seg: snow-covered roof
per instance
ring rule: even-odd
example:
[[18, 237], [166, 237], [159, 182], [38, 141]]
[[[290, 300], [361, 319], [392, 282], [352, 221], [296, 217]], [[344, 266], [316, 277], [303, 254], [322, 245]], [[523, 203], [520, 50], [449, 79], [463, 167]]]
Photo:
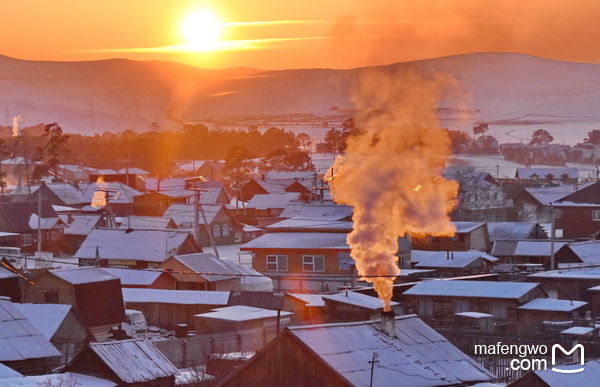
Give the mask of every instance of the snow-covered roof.
[[578, 169], [575, 167], [542, 167], [538, 168], [534, 167], [533, 168], [518, 168], [516, 173], [515, 178], [524, 179], [531, 179], [533, 174], [537, 175], [539, 181], [543, 181], [548, 174], [552, 174], [554, 177], [554, 179], [561, 179], [562, 175], [566, 174], [572, 179], [579, 178], [580, 176]]
[[490, 241], [501, 240], [516, 240], [528, 238], [538, 223], [520, 222], [488, 222], [487, 225]]
[[557, 270], [545, 271], [538, 272], [530, 275], [527, 277], [536, 279], [539, 278], [549, 279], [560, 278], [583, 279], [600, 279], [600, 267], [579, 267], [575, 268], [566, 268]]
[[353, 229], [353, 222], [349, 221], [323, 220], [301, 219], [291, 218], [277, 222], [266, 227], [268, 229], [304, 229], [327, 230], [343, 230], [349, 232]]
[[470, 312], [463, 312], [455, 313], [455, 316], [465, 317], [478, 319], [485, 318], [493, 318], [492, 314], [477, 312], [472, 312], [468, 311]]
[[350, 251], [350, 248], [346, 241], [347, 234], [343, 233], [269, 233], [261, 236], [245, 244], [241, 245], [240, 251], [251, 251], [257, 249], [304, 249], [308, 250], [312, 249], [341, 250]]
[[32, 359], [60, 356], [61, 354], [34, 326], [17, 308], [7, 297], [0, 297], [0, 362], [17, 361]]
[[[164, 213], [162, 217], [168, 217], [173, 219], [179, 227], [186, 223], [190, 223], [193, 224], [194, 220], [194, 204], [172, 203]], [[202, 210], [206, 218], [206, 222], [210, 224], [214, 221], [214, 219], [219, 212], [223, 208], [223, 204], [201, 204]], [[200, 224], [205, 224], [203, 215], [200, 212], [199, 220]]]
[[308, 220], [338, 220], [351, 219], [353, 212], [353, 208], [347, 205], [332, 203], [308, 203], [297, 201], [289, 203], [280, 215], [281, 218], [294, 218]]
[[[242, 305], [235, 305], [226, 307], [214, 309], [210, 312], [195, 315], [194, 317], [202, 318], [223, 320], [237, 322], [267, 319], [274, 319], [278, 317], [278, 311]], [[283, 317], [292, 315], [293, 313], [284, 311], [280, 311], [280, 316]]]
[[65, 235], [88, 235], [95, 226], [97, 225], [101, 218], [101, 215], [72, 215], [70, 216], [62, 216], [61, 218], [66, 224], [67, 222], [67, 227], [63, 231]]
[[126, 229], [156, 229], [163, 230], [169, 227], [171, 222], [173, 222], [173, 227], [175, 227], [174, 221], [170, 217], [147, 216], [140, 216], [128, 215], [126, 216], [117, 218], [117, 223], [121, 223], [120, 224], [119, 228]]
[[283, 193], [279, 193], [259, 194], [254, 195], [248, 202], [246, 208], [263, 209], [269, 209], [273, 208], [277, 209], [281, 208], [281, 209], [285, 208], [288, 203], [299, 199], [301, 194], [296, 192], [287, 192]]
[[587, 302], [579, 301], [553, 299], [539, 298], [531, 301], [519, 307], [518, 309], [528, 310], [551, 311], [556, 311], [569, 312], [577, 309], [588, 304]]
[[[551, 369], [539, 370], [531, 371], [548, 386], [557, 387], [584, 386], [589, 385], [592, 380], [600, 380], [600, 360], [591, 361], [585, 362], [583, 366], [585, 372], [564, 373], [556, 372]], [[575, 364], [560, 365], [560, 370], [575, 370], [583, 367], [580, 363], [573, 363]]]
[[75, 258], [97, 259], [120, 259], [153, 262], [162, 262], [171, 255], [176, 254], [178, 250], [191, 235], [189, 231], [173, 230], [140, 230], [108, 229], [98, 228], [91, 231], [75, 254]]
[[128, 168], [122, 168], [118, 170], [117, 169], [117, 174], [128, 174], [143, 175], [147, 175], [150, 173], [142, 169], [135, 167], [130, 167]]
[[476, 229], [480, 227], [485, 226], [486, 222], [452, 222], [452, 223], [456, 228], [456, 233], [466, 233], [471, 232]]
[[230, 292], [222, 291], [205, 291], [183, 290], [146, 289], [127, 288], [122, 288], [124, 303], [162, 303], [188, 305], [205, 305], [226, 306], [228, 302]]
[[578, 187], [571, 185], [567, 185], [552, 187], [547, 187], [525, 188], [526, 191], [541, 204], [546, 206], [566, 196], [571, 194], [577, 190], [589, 185], [590, 184], [586, 184]]
[[49, 230], [53, 229], [57, 227], [61, 221], [60, 217], [44, 218], [39, 218], [37, 214], [32, 213], [29, 218], [28, 224], [31, 229], [38, 229], [38, 218], [39, 220], [39, 225], [42, 230]]
[[449, 297], [470, 297], [493, 298], [509, 298], [513, 299], [520, 298], [539, 286], [539, 283], [517, 282], [483, 281], [455, 280], [431, 280], [419, 282], [404, 293], [404, 295], [415, 295]]
[[[323, 295], [322, 297], [323, 299], [355, 306], [367, 309], [376, 310], [383, 310], [384, 305], [382, 300], [378, 298], [351, 291], [347, 291], [331, 295]], [[391, 306], [395, 306], [400, 305], [398, 302], [391, 301]]]
[[23, 378], [22, 374], [5, 365], [1, 363], [0, 364], [0, 380], [5, 381], [5, 379], [10, 378]]
[[46, 339], [51, 340], [73, 306], [70, 305], [60, 304], [33, 304], [29, 303], [23, 304], [15, 303], [14, 305], [42, 334]]
[[[45, 186], [53, 192], [57, 196], [67, 205], [78, 205], [88, 203], [85, 199], [83, 195], [82, 191], [69, 184], [65, 182], [56, 182], [54, 183], [46, 183]], [[32, 195], [35, 194], [40, 187], [40, 185], [35, 185], [31, 187]]]
[[115, 191], [114, 193], [110, 192], [110, 203], [115, 204], [133, 204], [133, 197], [141, 195], [142, 193], [120, 182], [102, 182], [100, 183], [81, 183], [79, 187], [83, 193], [84, 198], [86, 203], [91, 203], [95, 193], [100, 189]]
[[573, 242], [569, 243], [565, 246], [563, 248], [571, 250], [576, 256], [580, 258], [583, 263], [587, 264], [600, 265], [600, 243], [594, 239], [589, 241], [577, 242]]
[[378, 354], [376, 370], [373, 374], [373, 385], [383, 385], [422, 386], [471, 384], [472, 382], [493, 380], [495, 376], [455, 347], [443, 337], [414, 315], [396, 317], [395, 330], [396, 338], [391, 338], [380, 330], [379, 321], [288, 327], [289, 332], [306, 346], [331, 368], [343, 376], [349, 384], [365, 386], [370, 384], [371, 376], [371, 368], [369, 362], [373, 360], [373, 352]]
[[453, 268], [464, 268], [480, 259], [489, 261], [490, 262], [495, 262], [499, 259], [483, 252], [475, 250], [471, 250], [469, 251], [458, 251], [452, 252], [438, 251], [425, 258], [423, 258], [414, 266], [419, 268], [426, 267]]
[[161, 271], [147, 270], [122, 269], [120, 268], [103, 268], [101, 269], [116, 277], [120, 279], [121, 285], [128, 286], [150, 286], [162, 273]]
[[594, 331], [596, 329], [591, 327], [585, 327], [577, 326], [575, 327], [571, 327], [567, 329], [560, 332], [562, 334], [577, 336], [586, 335]]
[[290, 296], [297, 298], [305, 302], [307, 307], [324, 307], [325, 303], [323, 299], [323, 295], [315, 294], [311, 294], [289, 293]]
[[11, 271], [1, 266], [0, 267], [0, 279], [7, 278], [18, 278], [19, 276]]
[[[510, 240], [507, 241], [503, 240], [499, 240], [494, 242], [491, 253], [491, 255], [498, 257], [509, 256], [530, 256], [549, 257], [551, 253], [552, 244], [551, 240], [522, 240], [518, 241]], [[554, 250], [555, 252], [569, 242], [567, 241], [558, 241], [554, 240]]]
[[63, 280], [74, 285], [115, 280], [119, 278], [116, 277], [98, 267], [77, 267], [79, 268], [49, 270], [51, 271], [48, 272]]
[[116, 375], [119, 379], [125, 383], [139, 383], [150, 382], [162, 378], [178, 375], [179, 373], [177, 369], [152, 343], [147, 340], [134, 339], [120, 341], [97, 343], [89, 343], [89, 349], [95, 353]]

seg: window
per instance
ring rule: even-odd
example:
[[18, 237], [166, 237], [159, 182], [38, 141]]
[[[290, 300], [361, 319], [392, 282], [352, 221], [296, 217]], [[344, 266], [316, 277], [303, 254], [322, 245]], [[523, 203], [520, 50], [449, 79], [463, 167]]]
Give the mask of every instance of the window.
[[287, 255], [266, 255], [266, 271], [288, 271], [288, 259]]
[[467, 301], [456, 301], [454, 302], [453, 303], [454, 311], [455, 315], [457, 313], [468, 312], [469, 310], [469, 302]]
[[221, 234], [221, 229], [219, 225], [215, 224], [214, 226], [213, 224], [213, 236], [215, 237], [219, 237]]
[[593, 210], [592, 213], [592, 220], [595, 221], [600, 221], [600, 210]]
[[33, 244], [33, 238], [31, 234], [22, 234], [21, 237], [21, 245], [24, 246], [29, 246]]
[[237, 243], [241, 243], [242, 241], [242, 234], [241, 232], [237, 232], [236, 231], [234, 239], [235, 238], [234, 242]]
[[222, 236], [229, 236], [230, 234], [230, 228], [229, 224], [224, 224], [222, 227]]
[[308, 272], [324, 272], [324, 256], [320, 255], [303, 255], [303, 271]]
[[417, 303], [417, 314], [421, 317], [432, 317], [433, 315], [433, 301], [431, 300], [418, 300]]
[[490, 314], [492, 314], [496, 320], [507, 320], [508, 316], [507, 306], [505, 304], [499, 303], [490, 303]]

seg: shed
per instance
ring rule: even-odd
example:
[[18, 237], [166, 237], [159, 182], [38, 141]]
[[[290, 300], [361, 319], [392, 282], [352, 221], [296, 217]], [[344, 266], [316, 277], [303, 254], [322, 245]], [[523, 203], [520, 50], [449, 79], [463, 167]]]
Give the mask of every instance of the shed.
[[565, 321], [577, 319], [584, 317], [584, 310], [589, 303], [580, 301], [538, 298], [531, 301], [519, 307], [519, 325], [522, 332], [541, 332], [544, 321]]
[[214, 309], [210, 312], [194, 315], [195, 322], [194, 326], [196, 331], [201, 334], [209, 334], [221, 332], [236, 332], [239, 334], [262, 336], [266, 330], [275, 331], [277, 327], [285, 327], [291, 324], [291, 312], [273, 310], [241, 305], [235, 305]]

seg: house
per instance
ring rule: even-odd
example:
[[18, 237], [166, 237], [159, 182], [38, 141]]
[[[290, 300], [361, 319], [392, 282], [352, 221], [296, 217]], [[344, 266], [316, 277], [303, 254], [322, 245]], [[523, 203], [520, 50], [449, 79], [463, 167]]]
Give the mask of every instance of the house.
[[227, 306], [230, 292], [216, 291], [169, 290], [157, 289], [140, 289], [122, 288], [123, 299], [128, 309], [134, 309], [143, 312], [149, 326], [150, 325], [166, 329], [173, 330], [180, 324], [186, 324], [191, 328], [194, 324], [194, 315], [211, 311], [215, 308]]
[[406, 315], [389, 321], [385, 329], [380, 321], [370, 321], [289, 327], [221, 382], [221, 386], [364, 386], [369, 385], [380, 386], [387, 385], [410, 386], [470, 385], [490, 381], [496, 377], [462, 352], [414, 315]]
[[[7, 297], [0, 297], [0, 363], [24, 375], [35, 375], [47, 373], [50, 369], [50, 363], [53, 357], [61, 357], [61, 354], [34, 326], [17, 308]], [[2, 381], [0, 378], [0, 385]]]
[[218, 258], [211, 253], [194, 253], [196, 254], [176, 255], [169, 258], [158, 266], [158, 268], [167, 272], [175, 279], [175, 290], [202, 290], [225, 291], [271, 291], [273, 288], [272, 280], [251, 268], [244, 267], [227, 258]]
[[78, 165], [66, 164], [58, 165], [57, 172], [58, 172], [57, 177], [62, 180], [73, 184], [81, 182], [86, 182], [90, 181], [90, 171]]
[[[242, 233], [242, 226], [236, 222], [227, 209], [221, 204], [213, 205], [201, 205], [201, 211], [199, 211], [198, 217], [200, 236], [200, 241], [202, 246], [210, 246], [211, 242], [208, 233], [209, 229], [216, 245], [228, 245], [236, 243], [236, 235]], [[171, 204], [162, 216], [172, 218], [180, 229], [193, 230], [195, 222], [194, 204]]]
[[543, 322], [550, 321], [566, 321], [585, 317], [584, 312], [588, 303], [581, 301], [538, 298], [518, 307], [519, 313], [519, 326], [521, 332], [542, 332]]
[[465, 275], [491, 273], [494, 265], [499, 259], [491, 255], [475, 250], [471, 250], [464, 252], [460, 251], [446, 252], [436, 252], [420, 260], [414, 267], [417, 269], [434, 269], [438, 275], [445, 277], [452, 276], [460, 276]]
[[577, 267], [573, 268], [566, 268], [555, 270], [538, 272], [527, 276], [527, 281], [539, 283], [543, 290], [547, 293], [550, 298], [554, 298], [570, 300], [590, 301], [591, 292], [588, 289], [600, 286], [600, 268], [596, 267]]
[[65, 371], [90, 375], [110, 380], [120, 386], [139, 386], [143, 385], [161, 387], [170, 387], [175, 386], [175, 378], [180, 372], [149, 340], [138, 339], [101, 343], [92, 343], [75, 357], [72, 362], [65, 367]]
[[86, 325], [98, 341], [106, 341], [111, 327], [125, 321], [125, 310], [121, 290], [121, 285], [119, 279], [97, 267], [85, 267], [76, 269], [50, 270], [25, 284], [23, 299], [23, 303], [41, 303], [66, 304], [74, 306]]
[[[527, 373], [508, 385], [508, 387], [552, 387], [579, 386], [594, 385], [600, 378], [600, 360], [592, 360], [583, 363], [570, 361], [569, 364], [560, 365], [560, 369], [565, 372], [556, 372], [550, 368], [542, 370], [534, 370]], [[579, 368], [584, 368], [584, 372], [577, 372]]]
[[246, 206], [246, 215], [242, 218], [242, 221], [260, 226], [266, 226], [278, 221], [274, 218], [278, 218], [285, 208], [290, 202], [299, 200], [301, 194], [292, 192], [291, 193], [284, 193], [256, 194], [248, 202]]
[[62, 245], [64, 223], [60, 219], [48, 201], [41, 201], [41, 220], [38, 222], [38, 215], [39, 211], [37, 202], [18, 202], [0, 203], [0, 231], [20, 234], [21, 236], [17, 246], [25, 253], [31, 253], [36, 252], [38, 223], [42, 229], [41, 234], [42, 240], [41, 242], [43, 251], [60, 252]]
[[21, 302], [21, 295], [20, 278], [15, 269], [4, 261], [0, 261], [0, 297], [7, 297], [13, 301], [11, 302]]
[[174, 220], [168, 217], [154, 216], [147, 216], [127, 215], [127, 216], [116, 218], [116, 221], [118, 228], [131, 230], [134, 229], [147, 229], [145, 230], [154, 229], [160, 230], [171, 229], [176, 229], [177, 225]]
[[596, 234], [600, 233], [600, 181], [598, 181], [558, 200], [554, 203], [554, 207], [558, 208], [562, 213], [561, 225], [563, 230], [563, 238], [593, 238]]
[[352, 217], [353, 211], [352, 207], [333, 203], [324, 203], [316, 202], [306, 203], [295, 201], [287, 205], [279, 216], [282, 220], [265, 227], [270, 232], [340, 232], [347, 233], [351, 231], [353, 227]]
[[513, 196], [513, 204], [517, 213], [517, 218], [523, 222], [531, 222], [550, 223], [553, 216], [557, 222], [562, 218], [560, 209], [556, 208], [551, 208], [550, 204], [568, 195], [589, 184], [585, 184], [580, 186], [574, 185], [563, 185], [547, 187], [540, 187], [532, 188], [528, 187], [521, 190]]
[[[321, 297], [324, 303], [324, 313], [327, 322], [343, 322], [356, 321], [381, 320], [381, 313], [384, 311], [383, 306], [383, 301], [379, 298], [351, 291], [345, 291], [339, 293], [328, 295], [322, 295]], [[398, 315], [404, 314], [402, 306], [400, 303], [393, 301], [391, 303], [392, 310]]]
[[498, 240], [494, 242], [491, 252], [491, 255], [500, 259], [500, 263], [512, 267], [525, 264], [532, 264], [543, 265], [549, 268], [552, 251], [556, 252], [563, 246], [569, 242], [564, 240], [557, 241], [545, 240]]
[[578, 183], [580, 176], [578, 169], [574, 167], [540, 167], [536, 168], [518, 168], [515, 174], [515, 178], [520, 185], [532, 187], [547, 185], [551, 185], [557, 181], [559, 181], [564, 185], [574, 185]]
[[97, 214], [91, 215], [61, 215], [59, 216], [67, 226], [63, 229], [64, 251], [69, 254], [75, 254], [85, 239], [94, 228], [105, 227], [107, 226], [105, 217]]
[[447, 251], [467, 251], [472, 249], [482, 251], [488, 251], [490, 246], [488, 231], [485, 222], [451, 222], [456, 228], [456, 234], [452, 237], [437, 237], [429, 236], [421, 238], [411, 238], [412, 242], [412, 248], [418, 250]]
[[81, 267], [91, 265], [107, 267], [124, 267], [142, 269], [155, 267], [172, 255], [181, 254], [197, 253], [202, 251], [189, 231], [171, 230], [145, 230], [107, 229], [93, 229], [73, 256], [78, 259]]
[[178, 204], [188, 203], [189, 199], [193, 194], [192, 192], [183, 192], [175, 194], [171, 193], [155, 192], [149, 192], [149, 193], [138, 195], [133, 198], [133, 214], [140, 216], [162, 216], [170, 205], [180, 203]]
[[[108, 195], [110, 205], [115, 215], [119, 216], [130, 215], [134, 213], [133, 208], [133, 198], [142, 194], [140, 192], [120, 182], [102, 181], [101, 182], [87, 183], [80, 183], [79, 188], [82, 192], [86, 203], [92, 204], [96, 208], [100, 208], [106, 205], [105, 197]], [[94, 196], [96, 196], [96, 202], [94, 202]]]
[[117, 268], [101, 268], [106, 272], [120, 279], [121, 285], [124, 288], [139, 288], [162, 289], [176, 289], [176, 280], [171, 274], [161, 270], [141, 270]]
[[588, 240], [590, 241], [574, 242], [570, 242], [561, 246], [555, 253], [555, 267], [561, 268], [562, 267], [587, 266], [600, 266], [600, 242], [595, 240]]
[[498, 240], [515, 240], [538, 239], [547, 239], [548, 237], [543, 227], [539, 223], [531, 222], [487, 222], [488, 233], [491, 244]]
[[270, 333], [278, 333], [277, 330], [285, 328], [291, 324], [291, 312], [273, 310], [243, 305], [234, 305], [215, 309], [209, 312], [198, 314], [194, 316], [195, 322], [194, 327], [195, 331], [204, 334], [212, 334], [226, 332], [235, 332], [239, 335], [260, 336]]
[[72, 360], [74, 356], [84, 349], [90, 341], [95, 340], [86, 327], [82, 319], [75, 310], [72, 305], [62, 304], [13, 304], [34, 326], [48, 340], [61, 352], [61, 357], [53, 359], [50, 364], [52, 368], [65, 365]]
[[273, 281], [275, 291], [304, 292], [321, 292], [335, 290], [343, 286], [350, 286], [353, 280], [354, 270], [354, 262], [350, 256], [350, 248], [346, 241], [346, 234], [338, 233], [271, 233], [265, 234], [241, 246], [240, 251], [247, 251], [252, 253], [252, 267], [259, 272], [270, 277]]
[[80, 208], [89, 203], [84, 197], [82, 192], [75, 187], [65, 182], [57, 182], [53, 183], [48, 183], [31, 187], [32, 193], [26, 197], [25, 201], [31, 201], [38, 202], [40, 194], [42, 199], [47, 201], [54, 206], [63, 206], [76, 208]]
[[409, 311], [413, 310], [432, 327], [437, 328], [447, 327], [457, 323], [455, 315], [462, 312], [473, 312], [488, 313], [494, 316], [496, 329], [508, 332], [517, 332], [519, 320], [518, 307], [536, 298], [545, 298], [546, 295], [538, 283], [522, 282], [479, 281], [456, 280], [431, 280], [417, 283], [405, 292], [402, 297], [405, 301], [405, 310]]

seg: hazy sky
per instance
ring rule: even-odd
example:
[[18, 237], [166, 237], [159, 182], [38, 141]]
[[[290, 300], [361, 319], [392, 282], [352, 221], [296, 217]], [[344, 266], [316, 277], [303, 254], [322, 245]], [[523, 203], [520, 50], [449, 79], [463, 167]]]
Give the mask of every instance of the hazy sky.
[[[600, 62], [600, 20], [600, 2], [596, 0], [414, 0], [308, 0], [287, 2], [270, 0], [191, 1], [187, 0], [106, 0], [102, 1], [42, 0], [9, 1], [0, 0], [2, 12], [2, 32], [0, 36], [0, 54], [21, 59], [71, 61], [121, 57], [142, 60], [170, 60], [206, 67], [249, 67], [270, 69], [319, 67], [348, 68], [483, 51], [508, 51], [579, 62]], [[186, 39], [182, 31], [185, 19], [199, 9], [214, 15], [221, 23], [218, 41], [213, 41], [210, 20], [202, 23], [208, 27], [191, 33], [205, 36]]]

